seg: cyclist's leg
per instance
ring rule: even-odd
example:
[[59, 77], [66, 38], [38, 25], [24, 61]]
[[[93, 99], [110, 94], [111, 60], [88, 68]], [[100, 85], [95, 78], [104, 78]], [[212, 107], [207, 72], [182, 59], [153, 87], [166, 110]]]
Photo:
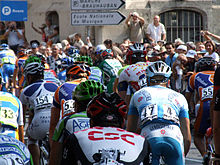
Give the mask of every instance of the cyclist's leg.
[[210, 103], [209, 101], [207, 102], [201, 103], [198, 111], [198, 115], [197, 115], [194, 128], [195, 128], [194, 135], [194, 143], [197, 148], [202, 156], [204, 155], [206, 151], [205, 147], [205, 143], [204, 139], [206, 131], [211, 125], [209, 120], [208, 120], [210, 117], [210, 110], [209, 112], [210, 105], [209, 107]]
[[38, 141], [31, 138], [29, 138], [28, 143], [28, 148], [32, 156], [33, 161], [34, 165], [39, 165], [40, 155], [40, 150], [38, 145]]

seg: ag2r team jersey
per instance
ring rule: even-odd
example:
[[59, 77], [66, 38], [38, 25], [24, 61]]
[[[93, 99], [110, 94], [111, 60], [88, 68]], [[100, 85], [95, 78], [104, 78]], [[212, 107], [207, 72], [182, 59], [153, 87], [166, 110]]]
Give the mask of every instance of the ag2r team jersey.
[[120, 128], [108, 127], [96, 127], [76, 132], [70, 135], [67, 140], [64, 144], [64, 148], [63, 159], [61, 164], [77, 164], [77, 163], [85, 165], [98, 164], [106, 164], [106, 162], [116, 162], [121, 163], [125, 165], [132, 164], [138, 165], [142, 163], [144, 159], [147, 154], [148, 147], [147, 142], [144, 137], [124, 130]]
[[54, 132], [53, 139], [55, 141], [59, 141], [61, 144], [65, 140], [67, 136], [75, 132], [86, 129], [90, 128], [90, 122], [89, 124], [90, 119], [87, 116], [86, 111], [81, 112], [77, 113], [76, 113], [72, 115], [64, 117], [62, 120], [60, 120], [56, 127]]
[[10, 136], [0, 134], [0, 163], [1, 165], [3, 164], [24, 165], [31, 165], [32, 163], [31, 156], [29, 151], [27, 147], [23, 143], [18, 140], [17, 140]]
[[188, 105], [186, 100], [184, 96], [183, 95], [168, 88], [160, 86], [161, 85], [154, 85], [156, 86], [145, 87], [136, 92], [135, 93], [132, 98], [130, 103], [128, 115], [135, 115], [139, 116], [142, 128], [151, 123], [166, 123], [170, 124], [179, 125], [179, 119], [182, 118], [189, 118], [188, 111]]

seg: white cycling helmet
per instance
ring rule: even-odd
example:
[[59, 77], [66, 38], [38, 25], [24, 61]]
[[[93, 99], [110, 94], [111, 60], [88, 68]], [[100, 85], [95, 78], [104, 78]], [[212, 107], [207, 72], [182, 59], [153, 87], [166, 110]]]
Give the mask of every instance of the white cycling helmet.
[[165, 62], [161, 61], [157, 61], [155, 62], [154, 62], [147, 67], [146, 72], [146, 76], [148, 76], [152, 82], [157, 82], [157, 79], [152, 77], [156, 76], [163, 76], [164, 78], [162, 82], [166, 82], [171, 75], [172, 71], [171, 72], [171, 67], [166, 64]]
[[101, 45], [97, 45], [96, 48], [95, 52], [101, 54], [102, 51], [106, 50], [106, 46], [103, 44], [99, 44]]

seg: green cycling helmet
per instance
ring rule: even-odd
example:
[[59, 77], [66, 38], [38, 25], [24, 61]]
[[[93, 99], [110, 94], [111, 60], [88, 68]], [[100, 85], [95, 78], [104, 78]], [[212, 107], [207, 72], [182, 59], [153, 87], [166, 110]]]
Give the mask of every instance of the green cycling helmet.
[[82, 82], [78, 85], [77, 86], [74, 91], [73, 94], [73, 99], [75, 99], [79, 101], [86, 101], [91, 99], [101, 93], [104, 92], [104, 85], [97, 81], [92, 80], [89, 80]]
[[93, 64], [92, 60], [90, 56], [80, 56], [78, 57], [77, 57], [76, 61], [82, 61], [86, 63], [87, 65], [92, 66], [93, 66]]
[[26, 61], [25, 59], [24, 68], [27, 64], [36, 62], [38, 63], [41, 63], [41, 59], [39, 57], [32, 55], [31, 56], [30, 55]]

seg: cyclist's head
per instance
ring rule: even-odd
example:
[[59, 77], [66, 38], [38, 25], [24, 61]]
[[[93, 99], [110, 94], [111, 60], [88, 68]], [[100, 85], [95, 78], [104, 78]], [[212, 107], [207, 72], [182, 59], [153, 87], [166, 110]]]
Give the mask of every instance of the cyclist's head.
[[8, 50], [9, 49], [9, 45], [4, 43], [0, 45], [0, 50]]
[[88, 117], [92, 120], [90, 120], [91, 127], [96, 126], [106, 127], [111, 126], [118, 127], [122, 128], [124, 124], [125, 119], [127, 112], [127, 108], [126, 104], [120, 97], [117, 93], [113, 93], [109, 94], [110, 93], [103, 92], [92, 99], [89, 103], [87, 107], [87, 113]]
[[75, 47], [71, 46], [72, 47], [68, 48], [66, 52], [67, 52], [67, 55], [73, 58], [76, 58], [80, 56], [79, 51], [80, 50]]
[[28, 85], [29, 84], [33, 83], [38, 80], [43, 79], [44, 75], [44, 66], [41, 62], [41, 59], [35, 56], [29, 56], [29, 58], [25, 61], [24, 68], [24, 72], [23, 72], [27, 80]]
[[197, 63], [196, 61], [196, 66], [195, 68], [196, 72], [207, 71], [214, 71], [217, 63], [212, 57], [202, 57], [204, 58], [200, 58], [198, 61]]
[[102, 50], [101, 56], [102, 60], [108, 59], [112, 59], [114, 55], [113, 56], [113, 51], [111, 49], [107, 49], [103, 51]]
[[69, 57], [64, 57], [66, 58], [62, 58], [61, 61], [61, 65], [63, 69], [69, 68], [68, 67], [73, 65], [74, 63], [73, 59]]
[[92, 66], [93, 64], [92, 60], [90, 56], [79, 56], [76, 60], [76, 61], [81, 62], [85, 62], [87, 65]]
[[128, 64], [134, 64], [138, 62], [145, 61], [146, 61], [146, 57], [147, 53], [146, 49], [143, 44], [137, 43], [134, 44], [129, 46], [129, 47], [126, 54], [126, 60]]
[[21, 45], [18, 49], [17, 54], [18, 57], [21, 57], [27, 55], [26, 48], [22, 46]]
[[76, 112], [85, 111], [88, 104], [91, 99], [101, 93], [104, 92], [104, 86], [99, 82], [92, 80], [89, 80], [82, 82], [78, 85], [77, 86], [73, 92], [73, 98], [76, 102]]
[[101, 54], [105, 49], [106, 51], [106, 46], [102, 44], [98, 45], [97, 44], [95, 51], [96, 56], [97, 55], [101, 55]]
[[89, 67], [89, 66], [84, 63], [77, 62], [75, 63], [66, 69], [66, 76], [68, 81], [71, 80], [82, 78], [87, 78], [88, 80], [88, 75], [89, 77], [91, 73], [90, 73], [91, 71]]
[[166, 83], [171, 75], [172, 71], [171, 72], [171, 67], [168, 66], [165, 62], [161, 61], [157, 61], [155, 62], [154, 62], [147, 67], [146, 71], [146, 75], [149, 79], [151, 83]]

